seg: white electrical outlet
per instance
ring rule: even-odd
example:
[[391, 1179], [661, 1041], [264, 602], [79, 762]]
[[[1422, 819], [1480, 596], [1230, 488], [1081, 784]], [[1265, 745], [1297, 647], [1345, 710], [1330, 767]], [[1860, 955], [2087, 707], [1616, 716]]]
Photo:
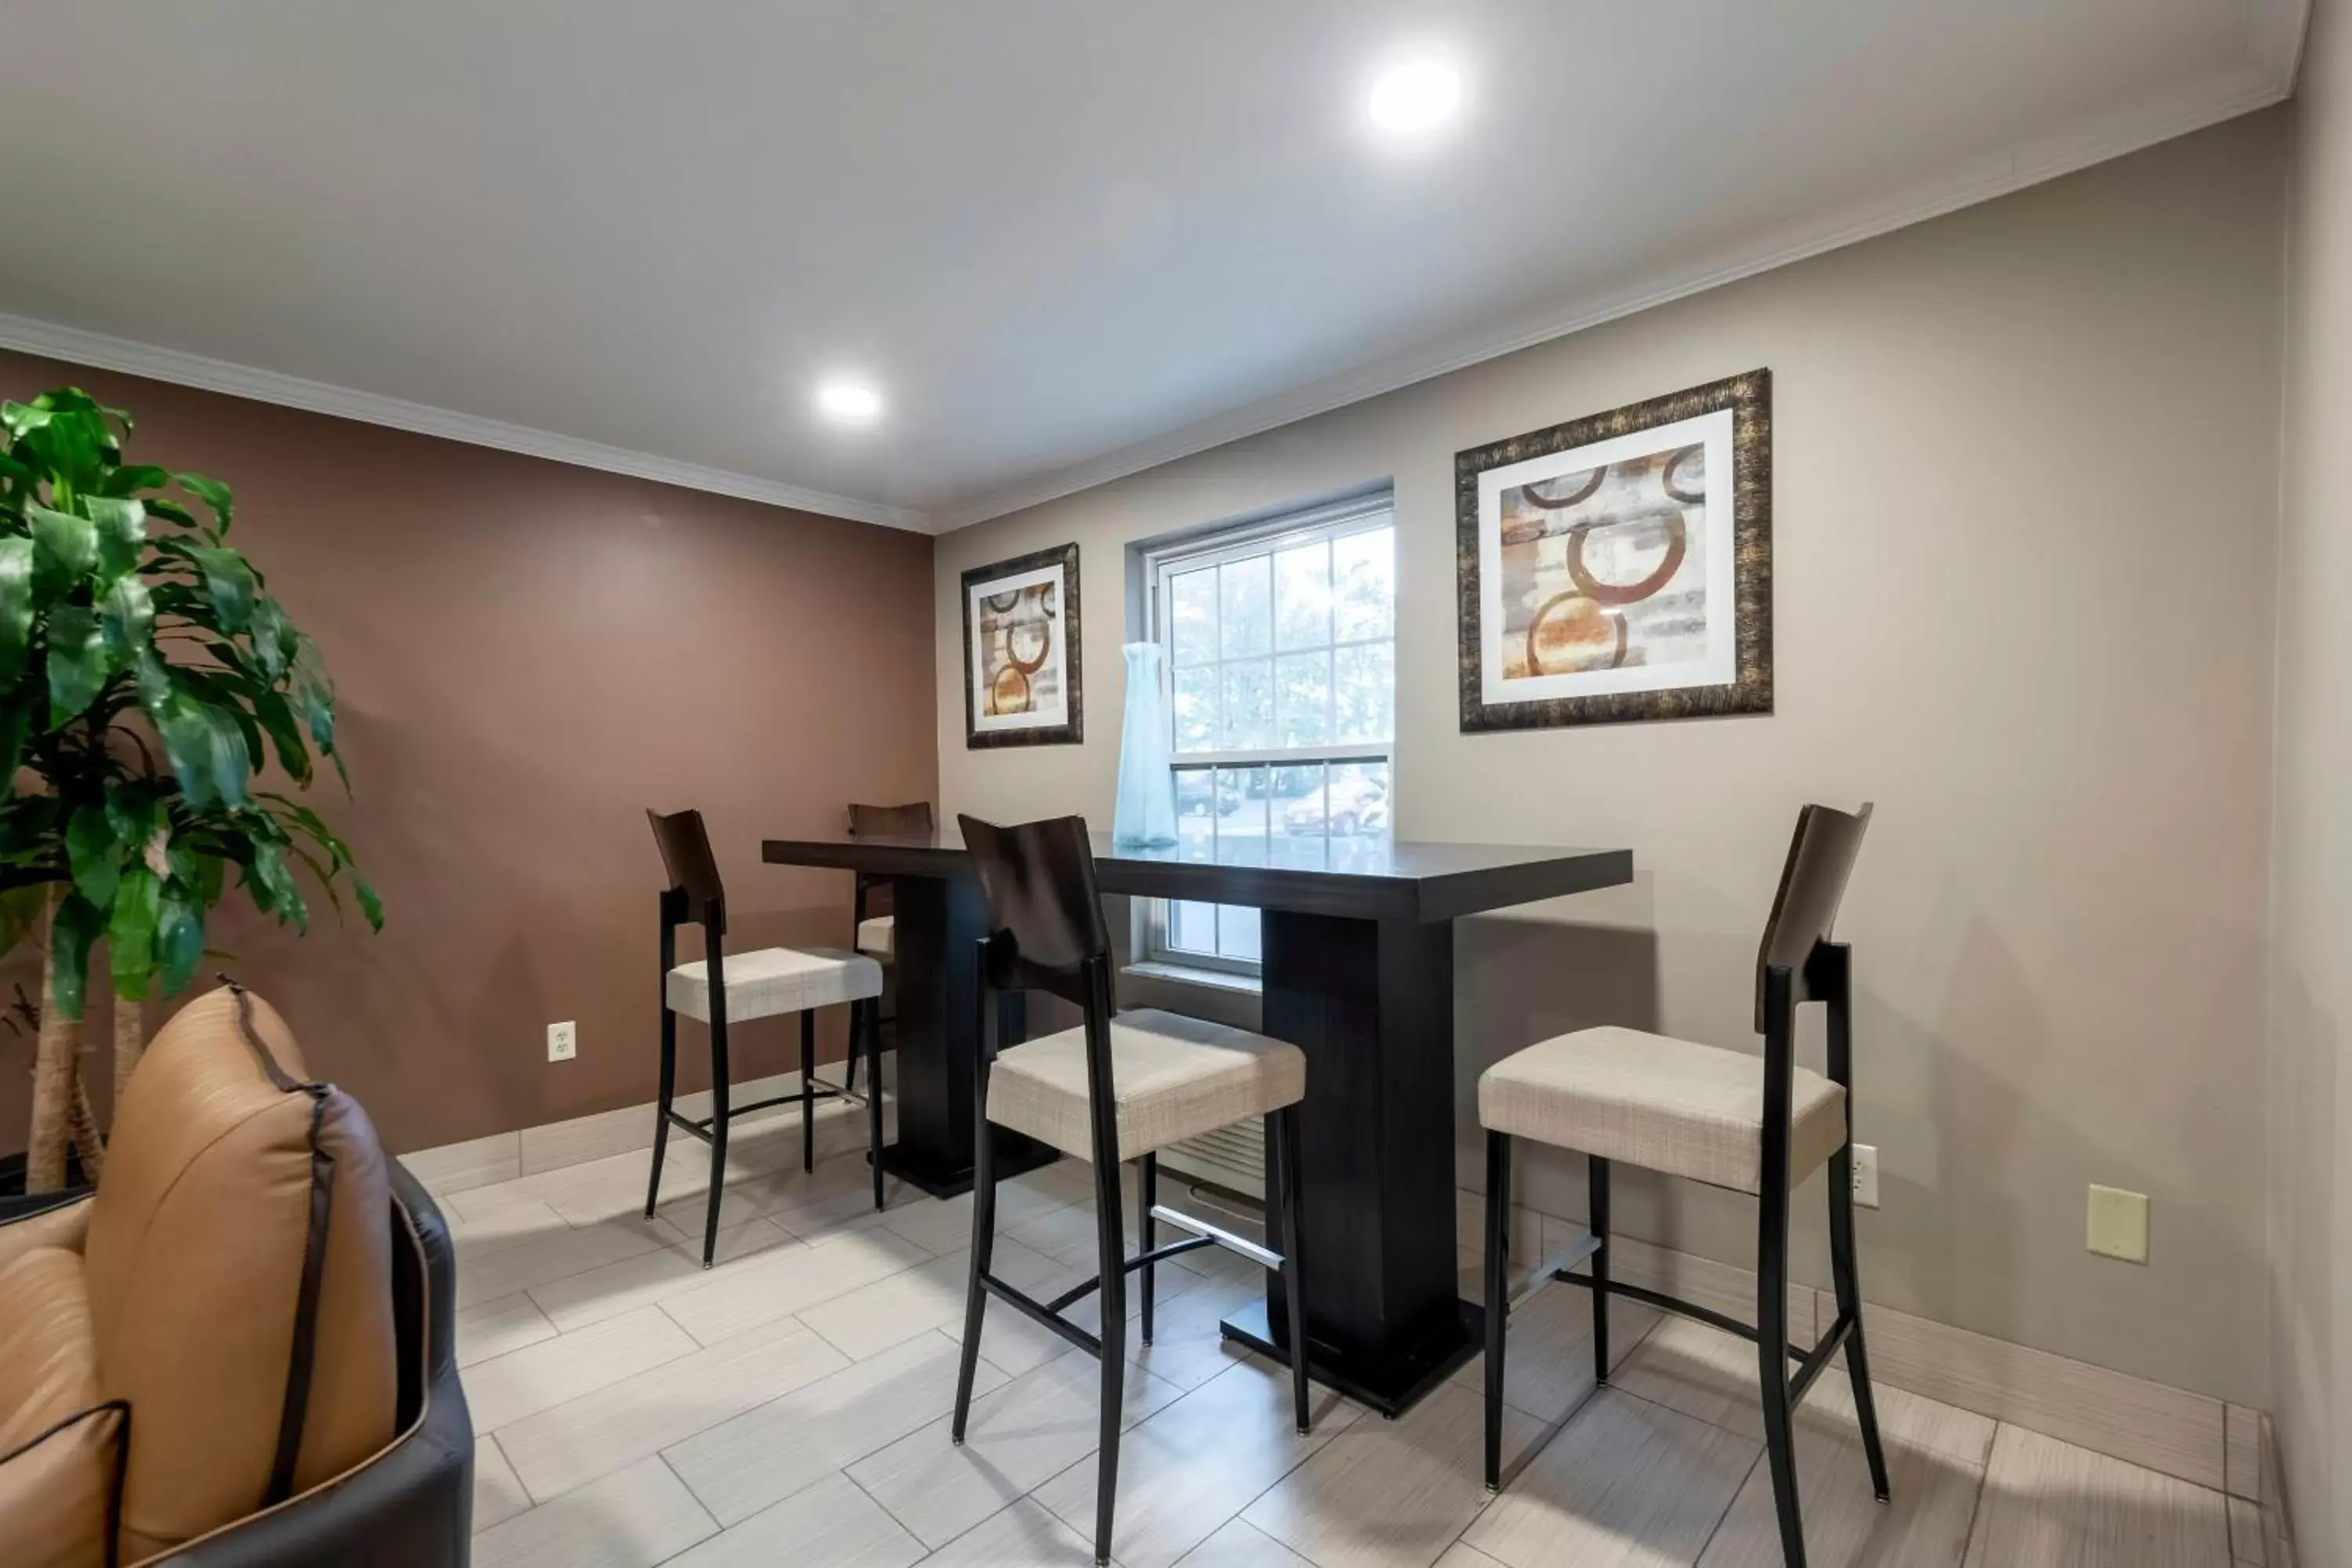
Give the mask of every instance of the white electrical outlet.
[[547, 1044], [548, 1058], [551, 1062], [572, 1060], [576, 1055], [576, 1023], [570, 1021], [550, 1024], [547, 1030]]
[[1852, 1152], [1852, 1180], [1853, 1199], [1858, 1207], [1875, 1209], [1880, 1206], [1880, 1192], [1878, 1152], [1874, 1146], [1853, 1144]]

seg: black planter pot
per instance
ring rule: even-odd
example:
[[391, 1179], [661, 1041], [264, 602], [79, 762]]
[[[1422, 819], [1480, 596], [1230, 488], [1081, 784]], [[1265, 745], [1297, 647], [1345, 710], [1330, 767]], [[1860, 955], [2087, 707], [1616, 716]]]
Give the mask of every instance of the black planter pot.
[[67, 1168], [67, 1188], [62, 1192], [29, 1197], [24, 1194], [26, 1159], [23, 1153], [0, 1157], [0, 1223], [79, 1199], [92, 1190], [92, 1185], [86, 1181], [78, 1160], [68, 1153]]

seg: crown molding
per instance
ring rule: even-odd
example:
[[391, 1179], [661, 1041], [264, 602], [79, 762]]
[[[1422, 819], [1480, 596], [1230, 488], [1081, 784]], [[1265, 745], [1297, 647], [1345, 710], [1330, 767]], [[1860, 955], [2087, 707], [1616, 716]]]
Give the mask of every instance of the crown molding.
[[927, 513], [683, 461], [20, 316], [0, 313], [0, 347], [76, 363], [684, 488], [780, 507], [916, 532], [933, 532]]
[[1835, 208], [1758, 234], [1736, 248], [1637, 289], [1558, 301], [1542, 313], [1465, 342], [1458, 339], [1311, 384], [967, 502], [943, 501], [929, 512], [933, 532], [973, 526], [1486, 361], [1894, 231], [2075, 172], [2278, 103], [2291, 95], [2308, 0], [2253, 0], [2249, 22], [2259, 37], [2255, 66], [2170, 103], [1950, 171], [1922, 196]]

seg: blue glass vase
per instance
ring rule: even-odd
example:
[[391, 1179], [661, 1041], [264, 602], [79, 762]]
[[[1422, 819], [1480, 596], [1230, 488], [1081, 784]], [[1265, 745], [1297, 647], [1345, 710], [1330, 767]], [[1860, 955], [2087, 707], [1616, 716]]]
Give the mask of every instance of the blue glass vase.
[[1124, 645], [1127, 680], [1113, 836], [1116, 846], [1125, 848], [1166, 847], [1178, 842], [1174, 785], [1171, 769], [1171, 729], [1166, 688], [1162, 677], [1162, 648], [1156, 643], [1139, 642]]

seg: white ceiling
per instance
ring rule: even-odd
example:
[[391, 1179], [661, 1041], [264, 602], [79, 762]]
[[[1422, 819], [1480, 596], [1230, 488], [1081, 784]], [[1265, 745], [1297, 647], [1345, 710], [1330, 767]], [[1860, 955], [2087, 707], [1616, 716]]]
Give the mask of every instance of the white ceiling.
[[[2001, 191], [2277, 100], [2289, 89], [2307, 0], [12, 0], [0, 28], [0, 343], [908, 528], [949, 528]], [[1402, 50], [1454, 58], [1471, 84], [1464, 121], [1410, 151], [1370, 134], [1361, 106], [1370, 74]], [[816, 380], [846, 368], [872, 376], [890, 407], [871, 429], [832, 427], [811, 406]]]

